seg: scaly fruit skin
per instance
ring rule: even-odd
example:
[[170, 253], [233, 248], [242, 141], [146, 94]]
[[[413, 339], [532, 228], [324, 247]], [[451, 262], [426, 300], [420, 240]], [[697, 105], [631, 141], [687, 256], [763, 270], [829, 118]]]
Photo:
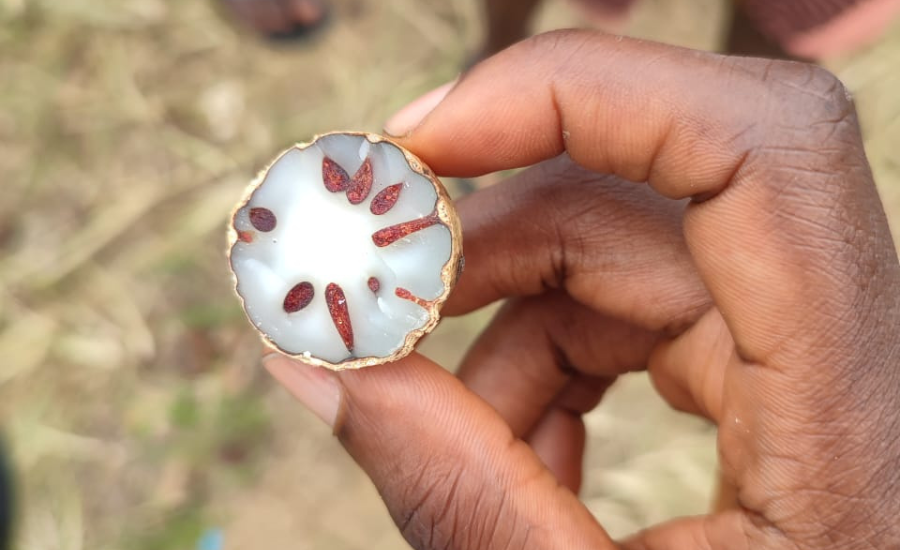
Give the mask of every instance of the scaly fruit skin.
[[[298, 144], [282, 153], [248, 186], [233, 212], [228, 230], [228, 255], [236, 293], [248, 317], [260, 333], [266, 346], [275, 351], [309, 364], [334, 370], [355, 369], [395, 361], [411, 353], [418, 340], [436, 327], [440, 319], [440, 310], [456, 283], [463, 264], [461, 228], [458, 216], [444, 187], [429, 168], [417, 157], [388, 138], [379, 135], [359, 132], [335, 132], [314, 137], [311, 142]], [[383, 282], [374, 276], [363, 279], [373, 293], [385, 290], [402, 299], [416, 304], [427, 312], [428, 319], [423, 326], [408, 331], [399, 349], [385, 356], [352, 356], [354, 348], [354, 332], [348, 311], [348, 301], [341, 286], [333, 282], [317, 289], [308, 281], [298, 281], [284, 296], [283, 310], [290, 314], [304, 309], [315, 299], [325, 299], [331, 320], [322, 320], [322, 330], [337, 330], [351, 357], [334, 363], [309, 352], [293, 353], [285, 350], [254, 323], [249, 313], [245, 297], [241, 295], [233, 257], [236, 243], [253, 244], [255, 229], [260, 235], [273, 230], [280, 222], [270, 209], [255, 206], [249, 210], [250, 232], [236, 227], [237, 214], [248, 205], [254, 193], [266, 180], [272, 167], [288, 152], [308, 149], [327, 136], [355, 136], [366, 140], [373, 145], [383, 143], [392, 145], [402, 153], [410, 172], [423, 176], [431, 184], [437, 197], [433, 212], [422, 217], [384, 227], [372, 233], [371, 240], [377, 247], [384, 247], [435, 224], [446, 227], [450, 235], [450, 255], [439, 272], [444, 291], [433, 299], [424, 299], [399, 286], [391, 291], [383, 288]], [[349, 205], [365, 207], [374, 216], [381, 216], [391, 210], [401, 195], [402, 184], [387, 185], [372, 197], [373, 168], [368, 156], [353, 175], [326, 155], [322, 163], [322, 184], [329, 193], [344, 193]], [[341, 228], [340, 222], [333, 227]]]

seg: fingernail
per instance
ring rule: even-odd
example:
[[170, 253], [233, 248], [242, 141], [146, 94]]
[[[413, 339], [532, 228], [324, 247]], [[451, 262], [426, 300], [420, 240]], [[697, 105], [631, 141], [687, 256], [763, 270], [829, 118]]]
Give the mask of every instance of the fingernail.
[[295, 397], [330, 427], [334, 427], [339, 409], [341, 398], [340, 386], [334, 373], [324, 368], [311, 366], [278, 354], [269, 354], [262, 359], [263, 366]]
[[456, 83], [456, 79], [430, 91], [413, 101], [389, 118], [384, 126], [384, 130], [389, 136], [398, 137], [407, 135], [419, 125], [429, 113], [435, 109], [453, 88]]

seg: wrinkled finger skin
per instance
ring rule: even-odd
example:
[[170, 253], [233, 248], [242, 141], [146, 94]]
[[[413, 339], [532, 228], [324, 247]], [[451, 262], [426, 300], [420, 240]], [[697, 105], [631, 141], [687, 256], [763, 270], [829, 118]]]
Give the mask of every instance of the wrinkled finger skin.
[[[682, 407], [706, 414], [720, 423], [719, 448], [725, 474], [737, 484], [742, 513], [704, 521], [704, 540], [715, 548], [884, 548], [900, 545], [898, 529], [900, 460], [900, 306], [900, 269], [863, 148], [852, 100], [840, 81], [822, 68], [796, 63], [726, 57], [582, 32], [548, 34], [520, 44], [475, 68], [403, 142], [440, 173], [469, 176], [536, 163], [565, 152], [584, 168], [646, 183], [664, 198], [693, 200], [684, 213], [684, 236], [690, 256], [715, 305], [700, 320], [654, 349], [650, 366], [664, 395], [681, 395]], [[508, 295], [541, 293], [547, 271], [558, 274], [555, 284], [583, 303], [602, 308], [611, 302], [593, 277], [582, 277], [577, 262], [593, 255], [579, 240], [548, 243], [545, 252], [530, 255], [535, 263], [565, 257], [564, 270], [536, 263], [529, 274], [515, 271], [504, 279], [499, 250], [473, 243], [466, 226], [467, 247], [485, 249], [481, 255], [468, 254], [468, 270], [450, 307], [465, 312]], [[549, 198], [544, 219], [521, 222], [558, 227], [556, 200]], [[635, 299], [630, 319], [649, 318], [656, 304]], [[657, 535], [646, 536], [655, 547], [666, 548]], [[516, 248], [502, 255], [516, 258]]]

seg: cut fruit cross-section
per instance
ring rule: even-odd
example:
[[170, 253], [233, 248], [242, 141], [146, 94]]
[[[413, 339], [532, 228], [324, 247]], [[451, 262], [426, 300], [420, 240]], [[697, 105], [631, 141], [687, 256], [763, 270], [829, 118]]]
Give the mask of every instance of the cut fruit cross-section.
[[437, 325], [440, 308], [455, 284], [462, 258], [459, 220], [441, 184], [417, 157], [380, 135], [335, 132], [285, 151], [250, 186], [235, 211], [229, 233], [229, 256], [237, 293], [252, 324], [272, 348], [306, 362], [335, 369], [357, 368], [396, 360], [411, 352], [417, 340]]

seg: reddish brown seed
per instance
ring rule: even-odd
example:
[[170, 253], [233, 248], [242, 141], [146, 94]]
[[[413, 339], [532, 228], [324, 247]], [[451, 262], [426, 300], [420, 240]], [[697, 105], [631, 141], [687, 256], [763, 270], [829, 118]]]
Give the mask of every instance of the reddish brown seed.
[[277, 221], [273, 212], [266, 208], [256, 207], [250, 209], [249, 218], [252, 226], [262, 232], [270, 232], [276, 227]]
[[253, 236], [253, 232], [249, 231], [244, 231], [238, 230], [237, 233], [239, 240], [246, 243], [252, 243], [254, 239]]
[[347, 190], [350, 183], [350, 178], [346, 171], [335, 162], [328, 157], [324, 157], [322, 166], [323, 180], [325, 186], [327, 190], [333, 193]]
[[438, 216], [433, 212], [429, 216], [401, 223], [379, 230], [372, 235], [372, 239], [376, 246], [381, 247], [387, 246], [413, 233], [429, 227], [440, 222]]
[[411, 301], [422, 307], [427, 309], [431, 307], [434, 303], [434, 301], [425, 300], [416, 296], [406, 289], [398, 287], [395, 291], [395, 293], [399, 298]]
[[364, 201], [370, 193], [373, 183], [373, 173], [371, 160], [367, 157], [366, 159], [350, 181], [347, 191], [347, 196], [350, 203], [356, 205]]
[[308, 282], [301, 282], [294, 286], [287, 294], [284, 300], [283, 307], [287, 313], [293, 313], [303, 309], [309, 305], [314, 296], [314, 289], [312, 284]]
[[368, 286], [373, 293], [377, 292], [380, 288], [380, 282], [377, 278], [373, 277], [370, 277], [367, 282]]
[[329, 283], [326, 288], [325, 297], [326, 301], [332, 320], [342, 339], [348, 351], [353, 352], [353, 332], [350, 320], [346, 298], [341, 287], [334, 283]]
[[404, 184], [402, 182], [385, 188], [375, 195], [370, 206], [370, 210], [372, 214], [379, 215], [385, 214], [387, 212], [394, 206], [398, 199]]

